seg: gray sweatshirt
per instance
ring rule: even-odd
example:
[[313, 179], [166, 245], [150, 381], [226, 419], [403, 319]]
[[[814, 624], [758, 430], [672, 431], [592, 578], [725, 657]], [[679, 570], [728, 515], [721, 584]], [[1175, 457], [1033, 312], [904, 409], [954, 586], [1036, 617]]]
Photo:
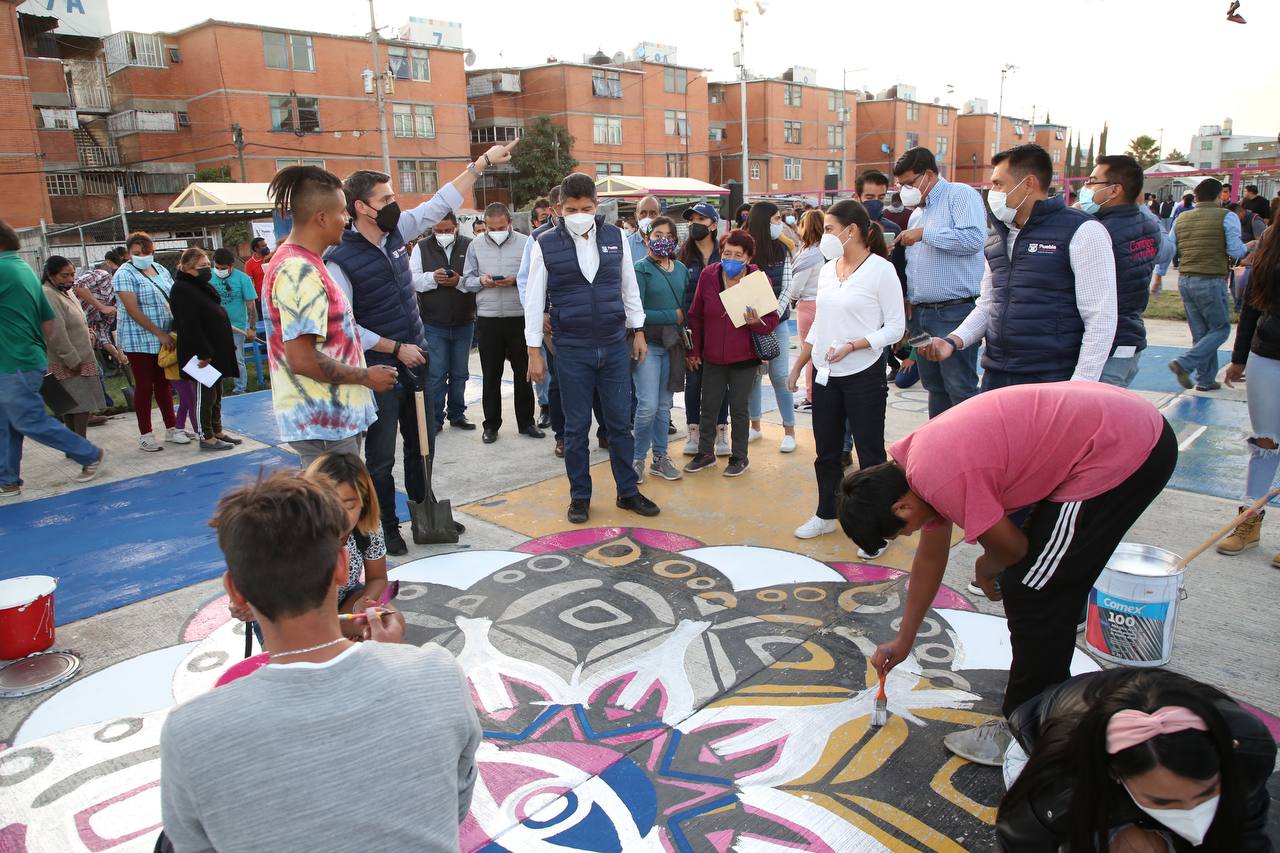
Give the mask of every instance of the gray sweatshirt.
[[172, 710], [161, 732], [161, 805], [164, 830], [177, 852], [251, 853], [290, 850], [366, 853], [371, 849], [439, 853], [458, 853], [458, 825], [468, 813], [476, 774], [475, 751], [482, 737], [465, 676], [452, 656], [442, 648], [364, 642], [324, 664], [269, 665], [240, 680], [200, 696]]
[[[528, 236], [513, 231], [500, 247], [487, 233], [473, 240], [469, 246], [462, 278], [463, 289], [476, 292], [477, 316], [489, 318], [510, 317], [523, 317], [524, 313], [518, 289], [514, 286]], [[480, 282], [481, 275], [498, 276], [507, 276], [511, 286], [493, 287], [483, 287]]]

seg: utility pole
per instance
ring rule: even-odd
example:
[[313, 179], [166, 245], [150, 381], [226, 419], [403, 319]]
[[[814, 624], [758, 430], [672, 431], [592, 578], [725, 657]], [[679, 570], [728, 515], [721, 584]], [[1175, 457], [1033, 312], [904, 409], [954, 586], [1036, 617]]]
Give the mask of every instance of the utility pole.
[[391, 174], [390, 156], [386, 122], [383, 83], [384, 75], [379, 57], [379, 41], [374, 10], [374, 0], [369, 0], [370, 26], [370, 40], [372, 48], [376, 103], [383, 164], [383, 172]]
[[1003, 150], [1001, 146], [1002, 135], [1003, 103], [1004, 88], [1006, 77], [1009, 73], [1016, 71], [1017, 67], [1011, 64], [1006, 64], [1001, 69], [1001, 77], [1000, 90], [996, 120], [996, 149], [997, 153]]
[[841, 158], [840, 183], [846, 183], [847, 167], [847, 120], [848, 116], [847, 101], [847, 69], [842, 69], [841, 107], [840, 112], [841, 142]]
[[231, 125], [233, 146], [237, 149], [238, 156], [241, 182], [247, 182], [247, 174], [245, 158], [245, 142], [241, 126], [238, 122]]
[[747, 72], [745, 62], [745, 39], [746, 11], [739, 9], [734, 10], [739, 23], [740, 49], [738, 57], [740, 74], [741, 128], [741, 182], [743, 198], [743, 203], [747, 203], [749, 183], [749, 163], [747, 113]]

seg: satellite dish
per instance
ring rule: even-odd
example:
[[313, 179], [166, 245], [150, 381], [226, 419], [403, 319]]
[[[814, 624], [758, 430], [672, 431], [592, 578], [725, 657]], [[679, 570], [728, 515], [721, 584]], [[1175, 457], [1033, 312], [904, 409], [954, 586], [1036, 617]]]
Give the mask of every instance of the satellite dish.
[[476, 60], [476, 55], [473, 49], [467, 49], [464, 55], [464, 63], [467, 68], [473, 66]]
[[622, 64], [626, 61], [626, 57], [623, 52], [619, 51], [614, 54], [611, 59], [613, 64], [618, 65]]
[[880, 147], [882, 153], [888, 154], [890, 151], [890, 146], [886, 143], [882, 143]]
[[644, 60], [646, 56], [646, 47], [642, 44], [636, 47], [635, 53], [637, 60]]

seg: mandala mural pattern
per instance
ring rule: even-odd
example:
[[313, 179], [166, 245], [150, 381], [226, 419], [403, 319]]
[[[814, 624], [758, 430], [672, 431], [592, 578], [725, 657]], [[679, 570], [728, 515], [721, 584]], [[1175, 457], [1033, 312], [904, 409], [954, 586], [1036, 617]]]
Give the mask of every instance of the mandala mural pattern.
[[[952, 758], [941, 745], [944, 735], [997, 715], [1008, 659], [1004, 621], [976, 613], [964, 598], [944, 588], [922, 628], [914, 656], [893, 671], [887, 683], [890, 722], [878, 730], [868, 726], [877, 681], [869, 655], [896, 632], [907, 576], [894, 570], [858, 564], [824, 564], [785, 551], [735, 546], [713, 548], [656, 530], [604, 528], [533, 540], [517, 551], [467, 552], [428, 558], [395, 569], [412, 644], [437, 643], [455, 654], [468, 676], [485, 736], [471, 814], [459, 830], [463, 851], [558, 851], [960, 851], [987, 846], [1002, 785], [999, 774]], [[0, 850], [150, 851], [158, 826], [158, 735], [167, 707], [25, 740], [22, 733], [0, 759]], [[227, 621], [222, 602], [213, 602], [192, 620], [165, 676], [177, 702], [207, 690], [243, 646], [240, 624]], [[94, 677], [111, 690], [110, 669]], [[23, 728], [38, 732], [38, 710]]]

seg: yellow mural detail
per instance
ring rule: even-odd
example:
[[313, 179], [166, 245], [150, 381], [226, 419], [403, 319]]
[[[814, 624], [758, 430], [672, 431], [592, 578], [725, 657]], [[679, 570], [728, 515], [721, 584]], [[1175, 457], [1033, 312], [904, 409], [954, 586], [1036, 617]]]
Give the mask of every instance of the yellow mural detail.
[[965, 853], [966, 849], [947, 836], [939, 832], [913, 816], [886, 803], [862, 797], [842, 796], [861, 807], [882, 820], [907, 833], [920, 843], [927, 845], [927, 849], [936, 853]]
[[806, 660], [794, 660], [784, 659], [776, 661], [770, 668], [779, 669], [814, 670], [826, 672], [835, 669], [835, 662], [830, 653], [813, 642], [806, 641], [799, 647], [809, 653], [810, 657]]
[[[908, 729], [906, 721], [898, 715], [892, 715], [885, 725], [875, 730], [870, 739], [856, 751], [852, 759], [833, 779], [833, 783], [852, 782], [861, 780], [880, 769], [906, 740], [908, 735]], [[861, 718], [862, 725], [869, 728], [869, 719]]]
[[994, 826], [997, 815], [997, 808], [979, 803], [961, 792], [955, 786], [952, 779], [957, 770], [969, 762], [958, 756], [952, 756], [937, 772], [930, 783], [930, 787], [943, 798], [988, 824]]

